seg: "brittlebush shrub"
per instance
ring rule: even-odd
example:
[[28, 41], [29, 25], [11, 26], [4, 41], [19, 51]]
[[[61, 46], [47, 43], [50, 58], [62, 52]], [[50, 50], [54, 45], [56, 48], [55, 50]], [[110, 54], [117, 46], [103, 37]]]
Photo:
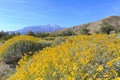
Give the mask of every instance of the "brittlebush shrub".
[[[18, 41], [9, 46], [5, 52], [4, 52], [2, 56], [2, 60], [6, 63], [12, 63], [16, 62], [23, 56], [24, 56], [25, 53], [29, 55], [32, 55], [34, 52], [39, 50], [39, 45], [34, 42], [25, 40], [22, 40]], [[27, 53], [30, 52], [29, 54]]]
[[120, 80], [120, 39], [115, 36], [117, 35], [109, 34], [111, 35], [103, 34], [95, 34], [91, 35], [81, 35], [73, 37], [69, 39], [57, 46], [53, 47], [44, 48], [43, 50], [36, 53], [31, 57], [30, 57], [27, 55], [22, 58], [19, 63], [19, 66], [16, 67], [16, 73], [11, 76], [8, 80]]
[[0, 50], [1, 60], [5, 62], [6, 63], [12, 64], [16, 64], [22, 56], [24, 56], [25, 53], [29, 55], [33, 55], [33, 53], [39, 50], [40, 50], [45, 47], [49, 45], [47, 44], [43, 44], [39, 38], [37, 38], [30, 36], [18, 36], [13, 38], [12, 38], [5, 42], [5, 44], [3, 44], [0, 48]]

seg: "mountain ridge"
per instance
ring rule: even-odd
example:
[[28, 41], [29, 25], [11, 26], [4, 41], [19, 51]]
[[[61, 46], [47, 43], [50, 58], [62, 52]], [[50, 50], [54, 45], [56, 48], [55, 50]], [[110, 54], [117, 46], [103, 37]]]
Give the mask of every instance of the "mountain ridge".
[[31, 26], [25, 27], [22, 29], [15, 31], [11, 31], [16, 33], [19, 32], [23, 34], [26, 34], [27, 32], [32, 31], [35, 33], [40, 32], [45, 32], [53, 34], [60, 34], [64, 31], [71, 31], [76, 34], [79, 34], [82, 29], [85, 28], [89, 29], [89, 33], [91, 34], [99, 31], [103, 24], [104, 25], [109, 25], [115, 27], [115, 28], [120, 27], [120, 16], [111, 16], [104, 18], [100, 20], [88, 23], [75, 26], [70, 27], [68, 28], [64, 28], [58, 25], [54, 24], [41, 25], [35, 26]]
[[91, 33], [91, 34], [99, 31], [103, 24], [104, 25], [109, 25], [115, 27], [115, 28], [120, 27], [120, 16], [110, 16], [105, 18], [104, 18], [100, 20], [88, 23], [75, 26], [73, 26], [69, 28], [68, 28], [58, 31], [53, 32], [53, 34], [59, 34], [63, 32], [64, 31], [71, 31], [76, 34], [79, 34], [82, 29], [85, 28], [89, 29], [89, 33]]
[[25, 27], [21, 29], [14, 31], [9, 31], [10, 33], [14, 33], [12, 32], [17, 33], [18, 33], [18, 32], [22, 34], [25, 34], [29, 32], [30, 31], [35, 32], [33, 33], [42, 32], [47, 32], [47, 33], [56, 31], [61, 30], [64, 28], [56, 24], [46, 24], [48, 25], [43, 25], [31, 26]]

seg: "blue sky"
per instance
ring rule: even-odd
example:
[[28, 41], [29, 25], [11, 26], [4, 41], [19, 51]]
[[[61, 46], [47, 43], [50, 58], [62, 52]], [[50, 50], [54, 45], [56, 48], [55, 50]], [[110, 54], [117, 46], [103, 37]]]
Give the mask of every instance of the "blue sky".
[[109, 16], [116, 15], [120, 16], [120, 0], [0, 0], [0, 30], [9, 31], [13, 30], [17, 30], [27, 26], [41, 25], [50, 24], [57, 24], [64, 27], [70, 27], [75, 25], [79, 25], [81, 24], [90, 22], [98, 20]]

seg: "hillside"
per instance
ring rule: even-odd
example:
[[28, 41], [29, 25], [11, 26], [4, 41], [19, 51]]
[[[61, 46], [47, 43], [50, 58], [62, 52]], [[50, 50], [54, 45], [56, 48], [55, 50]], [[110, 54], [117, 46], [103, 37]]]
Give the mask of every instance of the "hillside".
[[76, 26], [74, 26], [70, 28], [64, 29], [59, 31], [53, 32], [56, 34], [60, 34], [61, 32], [69, 30], [70, 31], [74, 32], [75, 34], [79, 34], [81, 29], [84, 28], [86, 28], [90, 30], [90, 33], [93, 33], [99, 31], [101, 27], [101, 25], [110, 25], [116, 28], [120, 27], [120, 16], [111, 16], [106, 18], [105, 18], [101, 20], [89, 23]]

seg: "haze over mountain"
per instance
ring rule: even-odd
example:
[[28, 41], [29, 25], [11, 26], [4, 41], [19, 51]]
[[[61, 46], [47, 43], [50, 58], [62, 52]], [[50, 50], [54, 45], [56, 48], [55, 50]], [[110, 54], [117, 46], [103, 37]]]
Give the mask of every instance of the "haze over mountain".
[[33, 33], [42, 32], [52, 32], [56, 31], [61, 30], [64, 28], [60, 26], [55, 24], [46, 24], [48, 25], [43, 25], [33, 26], [23, 27], [25, 28], [15, 31], [10, 31], [10, 33], [15, 32], [15, 33], [20, 32], [21, 34], [25, 34], [29, 32], [30, 31], [35, 32]]
[[79, 34], [81, 29], [86, 28], [90, 30], [90, 33], [93, 33], [99, 31], [103, 24], [104, 25], [108, 25], [116, 28], [120, 28], [120, 16], [112, 16], [105, 18], [101, 20], [89, 23], [80, 25], [74, 26], [70, 28], [68, 28], [58, 31], [54, 32], [55, 34], [59, 34], [64, 31], [69, 31], [67, 30], [71, 31], [76, 34]]

